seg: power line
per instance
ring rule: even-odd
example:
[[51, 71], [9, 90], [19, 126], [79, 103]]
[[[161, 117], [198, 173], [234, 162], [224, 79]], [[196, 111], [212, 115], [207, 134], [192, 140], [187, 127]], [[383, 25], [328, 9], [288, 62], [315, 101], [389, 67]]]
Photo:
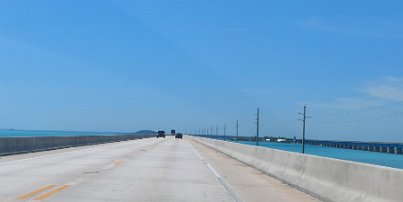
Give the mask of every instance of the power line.
[[403, 116], [403, 112], [397, 112], [399, 113], [389, 114], [383, 114], [376, 116], [365, 118], [348, 119], [344, 120], [340, 120], [332, 121], [334, 120], [324, 121], [320, 121], [317, 123], [326, 123], [330, 124], [345, 123], [352, 123], [356, 122], [371, 121], [380, 120], [394, 118]]
[[403, 101], [398, 101], [396, 102], [391, 103], [384, 105], [380, 105], [366, 108], [362, 109], [348, 111], [346, 112], [328, 113], [323, 113], [322, 115], [330, 116], [337, 115], [343, 115], [357, 113], [371, 111], [379, 109], [383, 109], [398, 105], [403, 103]]

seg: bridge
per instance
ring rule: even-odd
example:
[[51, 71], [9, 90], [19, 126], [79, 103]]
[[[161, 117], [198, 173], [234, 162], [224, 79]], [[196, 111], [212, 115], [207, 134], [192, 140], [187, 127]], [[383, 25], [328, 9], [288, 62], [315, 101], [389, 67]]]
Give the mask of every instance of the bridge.
[[62, 149], [17, 155], [4, 156], [0, 158], [0, 201], [81, 201], [85, 202], [108, 201], [225, 201], [318, 201], [315, 198], [268, 176], [257, 170], [216, 151], [206, 146], [188, 138], [178, 140], [168, 136], [166, 139], [148, 138], [96, 145], [67, 148]]
[[[315, 140], [307, 139], [303, 141], [306, 145], [310, 145], [328, 147], [340, 148], [347, 149], [367, 151], [374, 152], [386, 153], [395, 154], [403, 154], [403, 143], [397, 143], [375, 142], [371, 142], [349, 141], [344, 141], [322, 140]], [[226, 140], [231, 140], [233, 141], [238, 139], [240, 141], [256, 141], [256, 137], [250, 136], [246, 137], [242, 136], [236, 137], [238, 136], [233, 136], [211, 135], [194, 135], [201, 137], [217, 139]], [[302, 139], [295, 139], [285, 138], [286, 142], [289, 143], [302, 144]], [[263, 137], [259, 137], [259, 142], [263, 142], [265, 141]]]
[[[403, 186], [403, 170], [395, 169], [288, 152], [199, 137], [187, 136], [183, 139], [146, 137], [134, 138], [123, 137], [103, 137], [99, 139], [86, 137], [70, 140], [56, 138], [52, 140], [57, 149], [48, 150], [43, 147], [42, 139], [31, 140], [23, 139], [2, 141], [5, 148], [10, 151], [10, 145], [22, 149], [27, 148], [26, 144], [35, 142], [43, 151], [37, 152], [29, 152], [21, 150], [23, 154], [0, 156], [0, 201], [80, 201], [87, 202], [110, 201], [263, 201], [400, 201], [403, 197], [403, 192], [400, 191]], [[63, 142], [67, 144], [76, 143], [75, 147], [63, 147]], [[85, 140], [95, 141], [101, 144], [90, 145]]]
[[[305, 144], [320, 146], [348, 149], [367, 151], [376, 152], [386, 153], [399, 154], [403, 154], [403, 143], [390, 143], [374, 142], [370, 142], [348, 141], [336, 141], [316, 140], [305, 140]], [[298, 140], [295, 142], [301, 144], [303, 140]]]

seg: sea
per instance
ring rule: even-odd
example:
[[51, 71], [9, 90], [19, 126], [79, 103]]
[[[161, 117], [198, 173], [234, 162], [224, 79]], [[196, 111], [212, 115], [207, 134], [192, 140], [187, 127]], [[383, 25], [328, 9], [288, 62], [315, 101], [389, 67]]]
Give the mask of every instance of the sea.
[[[310, 145], [305, 145], [305, 153], [307, 154], [325, 157], [343, 160], [365, 163], [388, 167], [392, 168], [403, 169], [403, 154], [391, 154], [385, 153], [356, 150], [336, 148]], [[259, 142], [259, 146], [275, 149], [292, 152], [301, 153], [302, 149], [302, 145], [300, 144], [278, 143], [268, 142]], [[238, 143], [250, 145], [256, 145], [256, 142], [248, 141], [238, 141]]]
[[0, 137], [34, 137], [55, 136], [79, 136], [98, 135], [102, 135], [100, 136], [109, 135], [115, 135], [122, 134], [124, 133], [114, 132], [104, 132], [80, 131], [48, 131], [22, 130], [0, 130]]
[[[400, 169], [403, 169], [403, 155], [399, 154], [393, 154], [356, 150], [326, 147], [309, 145], [305, 145], [305, 153], [307, 154], [331, 158], [364, 163]], [[0, 137], [32, 137], [55, 136], [74, 136], [103, 135], [114, 135], [123, 134], [125, 133], [113, 132], [102, 132], [82, 131], [84, 132], [76, 131], [45, 131], [23, 130], [0, 130]], [[275, 149], [292, 152], [301, 153], [302, 148], [301, 144], [278, 143], [268, 142], [259, 142], [259, 146]], [[238, 141], [238, 143], [250, 145], [256, 145], [256, 142], [248, 141]]]

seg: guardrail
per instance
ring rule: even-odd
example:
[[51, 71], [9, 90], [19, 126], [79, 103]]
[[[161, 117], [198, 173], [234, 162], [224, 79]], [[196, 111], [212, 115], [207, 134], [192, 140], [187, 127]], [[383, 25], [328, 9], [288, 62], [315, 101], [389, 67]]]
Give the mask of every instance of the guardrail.
[[[343, 141], [321, 140], [315, 140], [305, 139], [305, 145], [310, 145], [326, 147], [331, 147], [343, 149], [347, 149], [367, 151], [394, 154], [403, 154], [403, 143], [397, 143], [375, 142], [370, 142], [348, 141]], [[230, 140], [234, 140], [243, 141], [256, 141], [256, 137], [250, 137], [238, 136], [240, 137], [232, 136], [226, 136], [218, 135], [220, 136], [212, 135], [194, 135], [194, 136], [210, 138], [217, 139]], [[285, 143], [289, 143], [302, 144], [302, 139], [295, 139], [285, 138]], [[259, 138], [259, 142], [264, 142], [264, 138]]]
[[246, 145], [200, 137], [192, 137], [193, 139], [257, 169], [288, 184], [313, 195], [325, 201], [338, 201], [342, 202], [349, 201], [367, 201], [371, 202], [390, 201], [402, 201], [403, 197], [403, 170], [341, 160], [302, 154], [261, 147]]
[[105, 136], [65, 136], [59, 137], [55, 136], [47, 137], [0, 137], [0, 156], [5, 155], [9, 155], [14, 154], [31, 152], [48, 150], [64, 148], [77, 146], [90, 145], [105, 143], [123, 141], [152, 137], [155, 137], [155, 135], [109, 135]]

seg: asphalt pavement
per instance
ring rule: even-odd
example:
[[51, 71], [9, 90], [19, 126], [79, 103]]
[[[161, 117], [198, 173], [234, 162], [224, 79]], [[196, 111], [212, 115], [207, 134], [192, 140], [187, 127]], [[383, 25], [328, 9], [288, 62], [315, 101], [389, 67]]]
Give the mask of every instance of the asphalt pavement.
[[58, 150], [0, 157], [0, 201], [54, 201], [59, 202], [68, 201], [96, 202], [161, 201], [285, 201], [318, 201], [315, 198], [280, 182], [256, 170], [188, 138], [178, 139], [169, 137], [165, 138], [151, 138], [98, 145], [63, 149]]

